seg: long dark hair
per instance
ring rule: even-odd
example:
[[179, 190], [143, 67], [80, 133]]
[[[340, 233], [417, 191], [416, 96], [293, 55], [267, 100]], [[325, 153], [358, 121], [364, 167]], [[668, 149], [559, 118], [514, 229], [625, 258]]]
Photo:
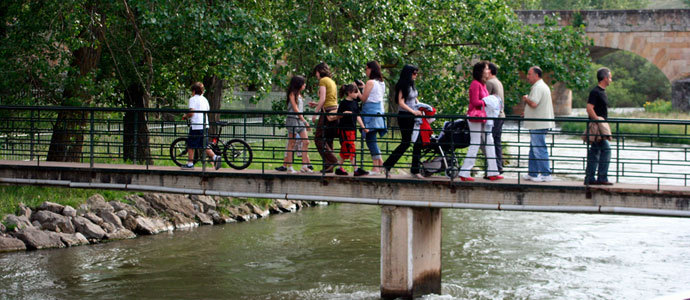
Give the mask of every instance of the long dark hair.
[[487, 65], [487, 62], [483, 61], [476, 63], [473, 67], [472, 75], [475, 80], [479, 82], [482, 82], [483, 76], [484, 71]]
[[382, 82], [383, 80], [380, 64], [376, 61], [371, 61], [366, 64], [366, 66], [371, 70], [370, 72], [369, 79], [374, 79]]
[[415, 89], [415, 84], [412, 78], [413, 73], [418, 72], [418, 68], [413, 65], [405, 65], [401, 71], [399, 79], [395, 87], [395, 98], [397, 102], [399, 92], [402, 91], [403, 97], [406, 100], [411, 90], [411, 89]]
[[343, 84], [339, 90], [339, 94], [340, 98], [346, 98], [349, 93], [354, 92], [358, 90], [357, 86], [354, 84]]
[[297, 97], [302, 87], [305, 83], [305, 78], [301, 76], [297, 75], [296, 75], [291, 78], [286, 94], [286, 101], [288, 104], [290, 103], [289, 98], [290, 94], [294, 94], [296, 102], [298, 100]]
[[332, 74], [329, 67], [325, 62], [322, 62], [320, 63], [314, 67], [312, 74], [314, 75], [315, 74], [318, 72], [321, 78], [322, 77], [332, 77]]

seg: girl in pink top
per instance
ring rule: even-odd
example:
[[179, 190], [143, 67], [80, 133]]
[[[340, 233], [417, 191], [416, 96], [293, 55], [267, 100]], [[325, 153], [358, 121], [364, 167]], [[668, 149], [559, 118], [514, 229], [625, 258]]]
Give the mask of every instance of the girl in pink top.
[[[490, 127], [485, 125], [487, 119], [468, 119], [468, 123], [470, 131], [470, 145], [459, 174], [461, 181], [475, 181], [471, 176], [471, 170], [474, 166], [477, 153], [482, 142], [482, 135], [486, 141], [485, 154], [487, 158], [488, 166], [487, 175], [489, 180], [499, 180], [504, 178], [499, 175], [497, 167], [492, 131]], [[486, 80], [490, 77], [490, 70], [487, 62], [479, 62], [473, 66], [473, 80], [469, 89], [469, 94], [468, 117], [486, 117], [485, 107], [485, 103], [482, 99], [489, 95], [485, 85]]]

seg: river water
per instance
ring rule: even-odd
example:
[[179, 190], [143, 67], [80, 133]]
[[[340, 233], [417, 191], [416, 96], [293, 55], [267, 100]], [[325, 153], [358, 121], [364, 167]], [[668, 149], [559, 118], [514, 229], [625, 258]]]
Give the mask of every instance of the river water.
[[[195, 229], [97, 245], [60, 249], [0, 254], [0, 299], [328, 299], [377, 299], [379, 294], [380, 207], [342, 204], [306, 209], [295, 214], [278, 215], [245, 223], [200, 227]], [[690, 289], [690, 220], [677, 218], [462, 210], [443, 210], [442, 279], [442, 295], [425, 296], [430, 299], [646, 299]]]

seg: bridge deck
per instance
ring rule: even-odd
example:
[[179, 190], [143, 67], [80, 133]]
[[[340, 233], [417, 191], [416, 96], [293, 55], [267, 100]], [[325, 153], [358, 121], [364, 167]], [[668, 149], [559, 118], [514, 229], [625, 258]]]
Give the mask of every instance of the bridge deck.
[[[22, 184], [51, 184], [90, 188], [105, 188], [218, 195], [331, 201], [383, 205], [433, 206], [437, 207], [545, 211], [599, 212], [689, 216], [690, 188], [681, 186], [638, 184], [618, 184], [611, 186], [585, 186], [579, 181], [556, 180], [551, 182], [532, 182], [509, 178], [496, 182], [477, 178], [477, 182], [462, 182], [439, 176], [423, 179], [412, 178], [408, 175], [392, 175], [389, 179], [381, 175], [360, 177], [297, 173], [293, 174], [271, 170], [236, 170], [225, 168], [217, 171], [208, 167], [204, 173], [198, 165], [195, 170], [181, 170], [177, 167], [116, 164], [94, 164], [78, 163], [22, 161], [0, 161], [0, 182]], [[659, 213], [649, 212], [644, 210], [666, 211]], [[620, 208], [634, 209], [625, 211]]]

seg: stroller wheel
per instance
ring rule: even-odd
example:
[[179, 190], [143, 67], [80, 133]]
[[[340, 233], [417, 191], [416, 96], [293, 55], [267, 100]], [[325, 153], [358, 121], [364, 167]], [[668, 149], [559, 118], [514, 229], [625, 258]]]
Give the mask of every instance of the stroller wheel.
[[447, 177], [452, 178], [450, 179], [455, 178], [459, 176], [459, 169], [457, 169], [457, 168], [453, 166], [449, 168], [445, 171]]

